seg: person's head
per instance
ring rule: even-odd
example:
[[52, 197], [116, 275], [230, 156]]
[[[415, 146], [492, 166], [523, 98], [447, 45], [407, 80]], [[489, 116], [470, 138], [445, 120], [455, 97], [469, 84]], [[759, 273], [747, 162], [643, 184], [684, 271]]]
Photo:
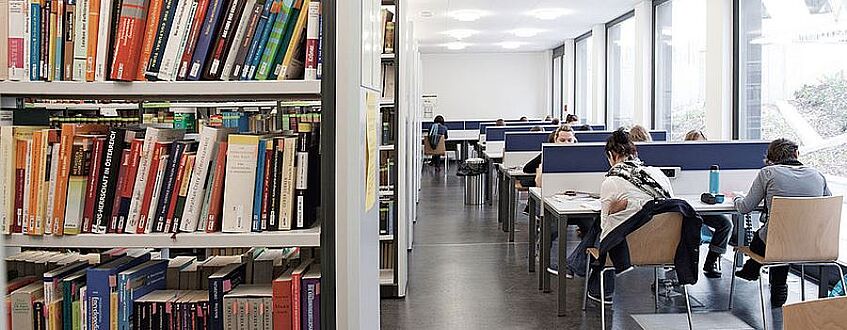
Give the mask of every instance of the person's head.
[[545, 121], [550, 121], [552, 120], [552, 116], [551, 115], [547, 115], [544, 120]]
[[519, 120], [523, 122], [527, 122], [528, 120], [529, 119], [525, 116], [521, 116]]
[[530, 132], [534, 132], [543, 131], [542, 127], [537, 125], [535, 126], [533, 126], [530, 130]]
[[554, 125], [559, 125], [560, 121], [560, 119], [558, 118], [554, 118], [551, 120], [551, 124]]
[[633, 125], [629, 131], [630, 135], [630, 139], [634, 142], [651, 142], [652, 140], [651, 136], [643, 126], [639, 125]]
[[686, 133], [684, 137], [684, 141], [706, 141], [707, 139], [706, 135], [700, 130], [696, 130], [696, 129], [690, 131]]
[[629, 132], [622, 128], [620, 128], [612, 133], [608, 139], [607, 138], [605, 149], [607, 158], [611, 166], [632, 158], [637, 157], [637, 149], [630, 136]]
[[557, 129], [554, 133], [554, 138], [553, 143], [560, 144], [570, 144], [577, 143], [577, 140], [574, 131], [571, 126], [567, 125], [563, 125]]
[[495, 126], [505, 126], [505, 122], [504, 119], [500, 118], [502, 119], [497, 119], [495, 123]]
[[769, 144], [765, 161], [767, 165], [781, 164], [792, 161], [797, 161], [799, 154], [799, 146], [794, 142], [785, 138], [781, 138], [773, 141]]
[[570, 125], [576, 124], [580, 121], [579, 120], [578, 116], [572, 114], [568, 114], [565, 119], [565, 124]]
[[437, 115], [434, 119], [433, 121], [436, 123], [444, 125], [445, 121], [442, 115]]
[[590, 124], [585, 124], [581, 126], [580, 126], [578, 130], [581, 131], [592, 131], [593, 129]]

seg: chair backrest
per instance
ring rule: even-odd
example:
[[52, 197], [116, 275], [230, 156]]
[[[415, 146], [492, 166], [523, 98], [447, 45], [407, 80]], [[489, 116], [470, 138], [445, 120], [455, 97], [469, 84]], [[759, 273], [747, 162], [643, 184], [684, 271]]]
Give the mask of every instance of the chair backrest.
[[663, 213], [655, 216], [647, 223], [637, 230], [629, 234], [626, 239], [629, 249], [631, 264], [635, 266], [644, 265], [654, 265], [673, 264], [676, 251], [681, 236], [682, 216], [680, 213]]
[[842, 329], [847, 322], [847, 313], [843, 313], [847, 308], [847, 297], [830, 298], [801, 302], [785, 305], [783, 308], [783, 326], [785, 330], [804, 329]]
[[445, 139], [443, 135], [439, 135], [437, 147], [433, 148], [430, 142], [428, 137], [423, 137], [424, 149], [424, 155], [438, 155], [442, 156], [446, 154], [446, 144]]
[[766, 243], [767, 248], [764, 258], [766, 262], [797, 261], [833, 261], [838, 259], [841, 216], [843, 201], [843, 196], [808, 197], [780, 197], [774, 196], [769, 211], [768, 229]]

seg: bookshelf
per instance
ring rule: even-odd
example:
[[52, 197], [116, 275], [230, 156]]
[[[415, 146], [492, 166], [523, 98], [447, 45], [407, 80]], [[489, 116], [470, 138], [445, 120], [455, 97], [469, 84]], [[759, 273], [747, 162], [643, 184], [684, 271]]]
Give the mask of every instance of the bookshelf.
[[88, 99], [140, 99], [157, 100], [170, 99], [193, 100], [228, 100], [236, 99], [247, 100], [304, 99], [320, 99], [321, 91], [321, 80], [311, 81], [283, 80], [285, 81], [236, 81], [229, 82], [217, 81], [131, 82], [117, 82], [113, 81], [97, 82], [66, 82], [62, 81], [44, 82], [24, 82], [6, 81], [0, 82], [0, 96], [7, 97], [23, 96], [45, 98], [65, 98], [84, 97]]

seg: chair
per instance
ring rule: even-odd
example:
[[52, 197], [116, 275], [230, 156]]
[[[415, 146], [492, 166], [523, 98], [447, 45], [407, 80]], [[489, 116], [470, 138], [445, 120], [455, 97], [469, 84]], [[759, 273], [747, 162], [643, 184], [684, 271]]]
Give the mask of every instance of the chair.
[[847, 308], [847, 297], [837, 297], [835, 298], [828, 298], [811, 301], [788, 304], [783, 307], [783, 328], [787, 330], [802, 329], [834, 329], [843, 328], [847, 321], [847, 313], [843, 313]]
[[[655, 216], [647, 223], [637, 230], [627, 236], [626, 240], [629, 248], [630, 258], [633, 267], [654, 267], [654, 281], [658, 281], [658, 268], [674, 267], [674, 257], [680, 240], [683, 220], [681, 213], [666, 213]], [[614, 271], [611, 262], [607, 259], [605, 265], [600, 274], [600, 291], [602, 297], [604, 290], [604, 276], [607, 271]], [[689, 328], [693, 328], [688, 290], [688, 285], [683, 285], [686, 301], [686, 308], [689, 324]], [[601, 328], [605, 330], [605, 299], [601, 298]], [[588, 295], [588, 281], [586, 277], [583, 304], [583, 310], [586, 310]], [[599, 250], [595, 248], [589, 248], [586, 252], [596, 259], [599, 259]], [[658, 284], [655, 288], [655, 307], [658, 311]], [[587, 258], [586, 267], [586, 274], [589, 274], [591, 258]]]
[[439, 135], [437, 147], [433, 148], [429, 140], [428, 136], [423, 137], [424, 151], [424, 156], [442, 156], [444, 161], [445, 169], [445, 178], [448, 171], [448, 167], [449, 163], [446, 151], [446, 140], [443, 135]]
[[[844, 286], [844, 276], [843, 271], [837, 262], [839, 249], [839, 237], [843, 196], [809, 197], [774, 197], [772, 201], [769, 216], [768, 231], [766, 239], [766, 255], [761, 256], [753, 252], [747, 247], [735, 247], [733, 266], [737, 261], [739, 252], [762, 264], [759, 280], [760, 295], [762, 306], [764, 329], [768, 329], [763, 275], [767, 269], [778, 266], [799, 265], [835, 266], [839, 270], [840, 279]], [[732, 276], [729, 300], [729, 307], [731, 310], [734, 290], [735, 276]], [[804, 280], [801, 280], [801, 300], [805, 300]]]

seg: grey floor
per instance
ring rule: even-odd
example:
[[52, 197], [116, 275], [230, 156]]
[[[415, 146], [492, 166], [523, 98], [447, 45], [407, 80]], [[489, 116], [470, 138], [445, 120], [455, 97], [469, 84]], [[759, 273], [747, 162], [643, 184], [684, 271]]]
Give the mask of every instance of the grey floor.
[[[463, 201], [463, 180], [451, 173], [445, 182], [443, 174], [428, 167], [424, 169], [418, 219], [414, 231], [414, 249], [410, 253], [408, 296], [398, 299], [383, 299], [381, 303], [381, 327], [385, 329], [600, 329], [599, 307], [590, 303], [587, 311], [581, 311], [582, 290], [568, 288], [567, 317], [556, 317], [556, 282], [553, 278], [553, 293], [543, 293], [537, 289], [537, 274], [527, 272], [527, 216], [518, 216], [515, 243], [508, 243], [507, 234], [499, 230], [496, 206], [464, 206]], [[618, 277], [613, 309], [607, 309], [607, 325], [615, 329], [642, 329], [632, 315], [655, 313], [650, 285], [652, 281], [652, 269], [637, 269]], [[723, 278], [717, 280], [702, 278], [690, 289], [694, 313], [712, 313], [697, 317], [725, 318], [730, 280], [730, 260], [723, 260]], [[753, 328], [763, 327], [757, 283], [740, 280], [736, 282], [736, 304], [731, 314]], [[684, 299], [661, 296], [659, 313], [684, 313]], [[791, 276], [789, 280], [792, 291], [789, 301], [799, 300], [798, 278]], [[781, 311], [775, 308], [773, 314], [775, 329], [781, 329]], [[808, 297], [816, 296], [816, 289], [807, 284]], [[576, 246], [576, 236], [572, 232], [568, 235], [571, 246]], [[583, 279], [572, 279], [575, 288], [583, 286]], [[665, 328], [678, 328], [678, 323], [669, 322]]]

